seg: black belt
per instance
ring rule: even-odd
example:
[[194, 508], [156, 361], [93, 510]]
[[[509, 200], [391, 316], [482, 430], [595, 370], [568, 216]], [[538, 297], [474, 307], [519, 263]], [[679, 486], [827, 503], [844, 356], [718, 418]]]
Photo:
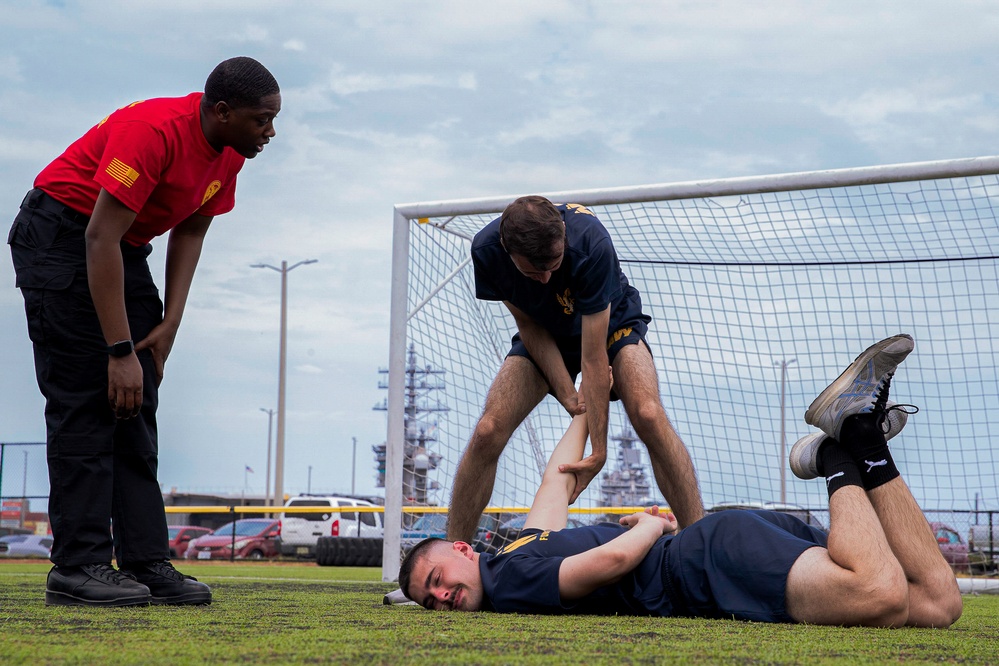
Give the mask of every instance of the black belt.
[[29, 191], [22, 202], [21, 207], [41, 210], [59, 215], [76, 223], [85, 226], [89, 223], [90, 216], [81, 213], [70, 207], [65, 205], [38, 188]]

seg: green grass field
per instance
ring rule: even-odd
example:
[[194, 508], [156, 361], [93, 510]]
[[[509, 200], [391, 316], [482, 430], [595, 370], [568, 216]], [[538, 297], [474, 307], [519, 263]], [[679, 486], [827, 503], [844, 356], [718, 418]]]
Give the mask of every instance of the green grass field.
[[306, 664], [329, 663], [388, 664], [744, 664], [842, 663], [846, 664], [927, 663], [999, 664], [999, 595], [965, 597], [964, 617], [950, 630], [886, 630], [762, 624], [691, 619], [614, 617], [562, 617], [488, 614], [432, 613], [416, 607], [382, 606], [382, 595], [395, 586], [380, 582], [380, 570], [363, 568], [324, 568], [309, 564], [255, 563], [182, 563], [181, 570], [212, 585], [215, 603], [206, 607], [157, 607], [122, 609], [48, 608], [42, 600], [47, 563], [0, 563], [0, 664]]

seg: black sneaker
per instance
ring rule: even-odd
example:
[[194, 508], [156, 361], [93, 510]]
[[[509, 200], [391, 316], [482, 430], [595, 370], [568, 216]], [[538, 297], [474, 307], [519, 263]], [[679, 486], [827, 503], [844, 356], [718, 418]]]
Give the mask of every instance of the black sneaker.
[[124, 570], [138, 581], [149, 588], [152, 596], [151, 603], [155, 605], [201, 605], [210, 604], [212, 600], [211, 589], [207, 585], [177, 571], [169, 560], [161, 560], [128, 566]]
[[109, 564], [89, 564], [80, 566], [68, 567], [56, 566], [51, 569], [47, 577], [45, 597], [45, 605], [92, 606], [148, 606], [152, 600], [150, 589], [145, 585], [137, 582], [135, 578], [115, 569]]

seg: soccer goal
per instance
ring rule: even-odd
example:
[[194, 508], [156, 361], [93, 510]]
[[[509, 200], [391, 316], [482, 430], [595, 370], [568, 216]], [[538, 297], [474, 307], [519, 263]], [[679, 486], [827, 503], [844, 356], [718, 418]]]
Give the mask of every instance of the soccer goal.
[[[693, 457], [705, 505], [781, 502], [821, 511], [827, 505], [823, 483], [798, 481], [786, 468], [785, 454], [797, 439], [811, 431], [801, 417], [815, 395], [869, 344], [901, 331], [914, 335], [917, 349], [897, 373], [891, 398], [921, 408], [892, 447], [900, 468], [924, 509], [966, 512], [961, 531], [980, 516], [975, 510], [999, 510], [999, 468], [992, 439], [999, 425], [999, 156], [968, 159], [596, 190], [541, 193], [557, 203], [582, 203], [598, 216], [612, 236], [624, 272], [641, 293], [645, 311], [653, 317], [648, 337], [658, 369], [663, 404]], [[476, 301], [469, 252], [471, 238], [519, 194], [492, 198], [399, 205], [395, 206], [386, 464], [386, 530], [383, 578], [396, 579], [404, 505], [448, 506], [456, 467], [516, 327], [502, 303]], [[502, 456], [490, 507], [499, 510], [529, 505], [547, 457], [569, 420], [559, 404], [549, 396], [514, 435]], [[611, 404], [607, 465], [576, 505], [597, 512], [623, 483], [661, 503], [643, 446], [634, 444], [623, 409]], [[416, 381], [413, 367], [436, 377], [434, 383]], [[414, 467], [421, 492], [411, 490]]]

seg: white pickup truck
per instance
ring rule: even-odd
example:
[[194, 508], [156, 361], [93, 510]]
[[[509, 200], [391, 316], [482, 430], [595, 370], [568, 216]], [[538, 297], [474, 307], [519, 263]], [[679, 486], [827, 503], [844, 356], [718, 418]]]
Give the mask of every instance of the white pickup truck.
[[[384, 536], [383, 517], [382, 512], [343, 510], [355, 507], [373, 508], [374, 504], [360, 499], [347, 497], [302, 495], [290, 498], [285, 506], [285, 511], [281, 516], [281, 553], [286, 556], [315, 557], [319, 537], [371, 538]], [[310, 512], [294, 512], [295, 507], [302, 508], [325, 507], [330, 511]]]

